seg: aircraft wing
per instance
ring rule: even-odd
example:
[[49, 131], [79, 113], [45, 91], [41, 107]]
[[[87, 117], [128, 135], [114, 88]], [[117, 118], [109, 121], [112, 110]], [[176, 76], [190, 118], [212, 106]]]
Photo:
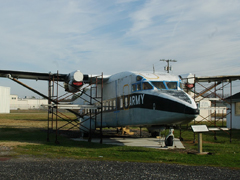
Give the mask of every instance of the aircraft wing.
[[102, 76], [104, 75], [96, 76], [81, 73], [78, 69], [68, 74], [59, 74], [55, 73], [55, 74], [50, 73], [46, 73], [30, 72], [24, 71], [4, 70], [0, 70], [0, 77], [3, 77], [13, 79], [25, 79], [36, 80], [55, 81], [64, 82], [64, 85], [65, 91], [70, 92], [75, 92], [79, 91], [83, 84], [101, 84], [102, 82], [106, 82], [109, 78], [109, 76]]
[[[68, 82], [71, 77], [76, 71], [73, 72], [68, 74], [61, 74], [53, 73], [55, 74], [49, 73], [45, 73], [33, 72], [23, 71], [5, 70], [0, 70], [0, 77], [6, 77], [4, 78], [11, 77], [18, 79], [25, 79], [40, 80], [44, 80], [48, 81], [50, 79], [50, 75], [53, 79], [53, 76], [55, 81]], [[96, 80], [98, 81], [97, 83], [100, 84], [103, 78], [103, 82], [106, 82], [109, 78], [109, 76], [99, 76], [93, 75], [83, 74], [83, 82], [86, 83], [96, 83]]]
[[[52, 75], [56, 78], [57, 81], [57, 74], [45, 73], [32, 72], [22, 71], [5, 70], [0, 70], [0, 77], [12, 77], [18, 79], [25, 79], [42, 80], [49, 80], [51, 74]], [[65, 81], [65, 80], [68, 75], [69, 74], [58, 74], [58, 80], [61, 81]]]

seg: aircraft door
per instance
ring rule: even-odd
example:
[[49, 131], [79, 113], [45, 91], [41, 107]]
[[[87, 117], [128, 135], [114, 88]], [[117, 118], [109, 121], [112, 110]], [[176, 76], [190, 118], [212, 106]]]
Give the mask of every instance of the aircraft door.
[[131, 89], [131, 77], [127, 76], [126, 77], [119, 79], [118, 80], [118, 92], [119, 106], [118, 123], [119, 127], [124, 126], [130, 122], [131, 122], [131, 115], [129, 109], [130, 99]]
[[130, 85], [126, 84], [123, 86], [123, 108], [124, 110], [128, 110], [129, 108], [129, 102], [130, 98], [128, 97], [130, 97], [129, 86]]

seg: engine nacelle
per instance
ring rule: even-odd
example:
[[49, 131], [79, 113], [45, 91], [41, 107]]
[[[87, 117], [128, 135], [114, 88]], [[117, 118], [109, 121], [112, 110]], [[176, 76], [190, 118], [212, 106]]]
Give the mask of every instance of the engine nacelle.
[[184, 85], [185, 86], [181, 88], [193, 89], [192, 88], [194, 87], [195, 81], [194, 83], [195, 76], [191, 73], [186, 74], [180, 75], [181, 80], [182, 78], [182, 82]]
[[84, 77], [83, 73], [82, 73], [78, 70], [75, 71], [70, 73], [69, 73], [65, 81], [64, 85], [65, 91], [72, 92], [76, 92], [80, 90], [80, 89], [83, 85], [83, 81]]

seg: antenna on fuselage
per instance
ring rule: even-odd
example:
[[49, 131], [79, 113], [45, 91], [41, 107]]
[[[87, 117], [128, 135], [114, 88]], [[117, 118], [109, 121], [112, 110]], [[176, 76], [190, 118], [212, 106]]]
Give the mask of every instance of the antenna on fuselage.
[[155, 68], [153, 63], [153, 74], [155, 74]]

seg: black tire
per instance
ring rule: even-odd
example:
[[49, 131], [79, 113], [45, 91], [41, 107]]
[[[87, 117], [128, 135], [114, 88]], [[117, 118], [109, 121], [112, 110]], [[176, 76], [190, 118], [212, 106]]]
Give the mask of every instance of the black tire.
[[167, 146], [173, 146], [173, 136], [170, 136], [166, 139], [165, 144]]
[[156, 132], [151, 132], [151, 137], [155, 137], [159, 135], [159, 132], [154, 131]]
[[84, 137], [89, 137], [89, 133], [85, 133], [84, 131], [83, 136]]

